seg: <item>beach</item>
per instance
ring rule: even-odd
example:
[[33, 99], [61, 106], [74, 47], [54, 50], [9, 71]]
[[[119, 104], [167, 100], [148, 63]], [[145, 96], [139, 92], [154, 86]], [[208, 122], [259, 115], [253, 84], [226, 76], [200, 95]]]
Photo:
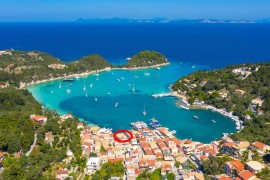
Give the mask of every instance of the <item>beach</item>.
[[65, 78], [82, 77], [88, 76], [88, 75], [96, 73], [108, 71], [115, 70], [135, 70], [142, 69], [153, 68], [162, 66], [166, 66], [170, 64], [169, 61], [168, 63], [164, 63], [151, 66], [142, 67], [132, 68], [128, 68], [124, 67], [120, 68], [115, 68], [107, 67], [103, 69], [99, 70], [95, 70], [93, 71], [80, 73], [72, 74], [65, 76], [58, 77], [54, 78], [46, 79], [37, 81], [33, 81], [30, 83], [26, 83], [20, 82], [20, 89], [23, 89], [29, 86], [37, 84], [44, 83], [51, 81], [60, 80]]

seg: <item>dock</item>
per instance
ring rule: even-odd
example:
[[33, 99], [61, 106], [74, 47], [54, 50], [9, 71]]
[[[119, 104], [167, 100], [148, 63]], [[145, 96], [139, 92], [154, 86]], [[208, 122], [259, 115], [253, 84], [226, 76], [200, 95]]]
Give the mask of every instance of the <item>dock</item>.
[[174, 96], [174, 93], [172, 92], [168, 92], [170, 93], [163, 93], [157, 94], [153, 94], [152, 97], [156, 98], [161, 97], [165, 97]]

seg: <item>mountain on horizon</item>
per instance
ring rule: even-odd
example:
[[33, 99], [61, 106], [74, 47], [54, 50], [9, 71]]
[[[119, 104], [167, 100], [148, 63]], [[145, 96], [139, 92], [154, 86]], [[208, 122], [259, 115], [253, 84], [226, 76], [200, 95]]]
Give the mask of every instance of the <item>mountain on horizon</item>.
[[117, 17], [113, 18], [79, 18], [74, 22], [82, 22], [101, 23], [205, 23], [212, 24], [216, 23], [225, 24], [223, 23], [238, 24], [257, 23], [268, 23], [270, 22], [270, 18], [265, 19], [261, 20], [254, 21], [246, 20], [227, 20], [207, 19], [196, 19], [192, 20], [186, 19], [168, 19], [160, 17], [156, 18], [148, 19], [136, 19], [122, 18]]

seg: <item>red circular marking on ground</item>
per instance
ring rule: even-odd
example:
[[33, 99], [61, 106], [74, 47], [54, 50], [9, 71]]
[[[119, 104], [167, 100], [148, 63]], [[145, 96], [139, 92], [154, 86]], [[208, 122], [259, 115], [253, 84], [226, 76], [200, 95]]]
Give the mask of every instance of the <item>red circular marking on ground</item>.
[[[125, 130], [119, 130], [117, 131], [113, 134], [114, 140], [118, 142], [123, 143], [131, 141], [131, 140], [133, 137], [133, 135], [131, 131]], [[129, 134], [130, 137], [128, 139], [124, 140], [119, 139], [115, 136], [119, 133], [125, 133]]]

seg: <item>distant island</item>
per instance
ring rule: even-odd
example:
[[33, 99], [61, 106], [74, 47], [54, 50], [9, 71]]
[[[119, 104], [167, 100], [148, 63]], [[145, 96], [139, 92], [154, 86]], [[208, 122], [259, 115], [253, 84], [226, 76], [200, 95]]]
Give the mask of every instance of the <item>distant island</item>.
[[60, 60], [47, 53], [36, 51], [24, 51], [4, 50], [0, 52], [0, 81], [7, 86], [8, 84], [14, 85], [21, 88], [27, 85], [58, 79], [85, 75], [96, 72], [110, 70], [114, 68], [132, 69], [136, 68], [145, 68], [157, 66], [167, 65], [168, 63], [167, 59], [160, 53], [153, 51], [142, 51], [135, 55], [124, 65], [119, 66], [115, 66], [111, 64], [99, 55], [95, 54], [83, 57], [81, 59], [71, 62], [67, 63]]
[[249, 20], [232, 20], [212, 19], [173, 19], [161, 18], [143, 19], [139, 19], [119, 18], [112, 18], [108, 19], [96, 18], [79, 18], [74, 22], [81, 23], [162, 23], [160, 24], [167, 23], [195, 23], [214, 24], [241, 24], [260, 23], [269, 23], [270, 21], [269, 19], [265, 19], [253, 21]]

